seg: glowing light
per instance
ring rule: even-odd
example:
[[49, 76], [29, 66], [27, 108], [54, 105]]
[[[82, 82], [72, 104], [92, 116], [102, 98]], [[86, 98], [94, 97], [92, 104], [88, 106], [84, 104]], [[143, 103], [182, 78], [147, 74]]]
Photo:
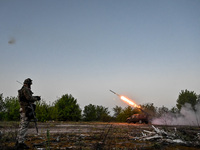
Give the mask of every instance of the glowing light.
[[125, 102], [134, 107], [140, 108], [140, 106], [139, 106], [133, 102], [133, 101], [129, 99], [124, 96], [120, 96], [121, 99]]

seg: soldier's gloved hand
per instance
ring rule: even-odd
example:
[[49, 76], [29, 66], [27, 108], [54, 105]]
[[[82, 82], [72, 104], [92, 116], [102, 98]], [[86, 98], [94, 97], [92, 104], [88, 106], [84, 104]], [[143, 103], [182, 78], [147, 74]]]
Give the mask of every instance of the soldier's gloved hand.
[[42, 100], [41, 99], [41, 97], [39, 96], [35, 96], [38, 101]]

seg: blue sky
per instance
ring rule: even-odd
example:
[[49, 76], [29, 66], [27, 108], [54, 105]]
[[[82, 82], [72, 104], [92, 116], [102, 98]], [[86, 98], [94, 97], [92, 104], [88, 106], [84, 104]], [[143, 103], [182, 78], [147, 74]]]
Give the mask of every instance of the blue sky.
[[200, 94], [200, 18], [200, 0], [145, 0], [141, 1], [137, 0], [129, 0], [123, 1], [115, 0], [105, 1], [107, 0], [96, 1], [88, 0], [84, 1], [78, 0], [62, 0], [58, 1], [46, 0], [41, 1], [37, 0], [31, 1], [21, 0], [17, 1], [3, 0], [0, 3], [0, 67], [1, 71], [0, 78], [0, 92], [7, 96], [17, 96], [17, 90], [22, 87], [15, 80], [23, 82], [28, 77], [33, 79], [32, 89], [35, 95], [41, 95], [46, 102], [53, 102], [64, 94], [71, 94], [75, 97], [82, 108], [88, 104], [101, 105], [111, 109], [116, 105], [124, 107], [127, 105], [109, 91], [110, 89], [133, 100], [138, 104], [152, 103], [156, 106], [165, 106], [170, 108], [176, 105], [176, 101], [181, 90], [187, 89]]

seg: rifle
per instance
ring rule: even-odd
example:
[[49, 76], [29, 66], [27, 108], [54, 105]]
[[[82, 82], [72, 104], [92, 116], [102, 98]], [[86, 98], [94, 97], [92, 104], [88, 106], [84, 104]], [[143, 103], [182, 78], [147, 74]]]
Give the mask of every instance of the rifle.
[[38, 134], [37, 120], [36, 116], [35, 111], [32, 104], [29, 102], [30, 107], [32, 111], [33, 119], [34, 120], [30, 120], [35, 123], [35, 126], [37, 134]]
[[[29, 120], [35, 123], [35, 127], [38, 135], [38, 131], [37, 122], [38, 121], [36, 117], [35, 108], [34, 110], [33, 105], [30, 101], [29, 103], [32, 113], [33, 118], [30, 118], [34, 120]], [[36, 101], [40, 101], [41, 97], [40, 99], [40, 96], [32, 96], [34, 97], [38, 100]]]

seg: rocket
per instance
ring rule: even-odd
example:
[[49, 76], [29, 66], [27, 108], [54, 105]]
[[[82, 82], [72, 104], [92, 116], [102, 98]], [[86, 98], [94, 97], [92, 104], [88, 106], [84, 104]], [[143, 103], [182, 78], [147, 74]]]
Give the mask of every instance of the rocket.
[[116, 95], [120, 97], [120, 95], [115, 92], [111, 90], [109, 91]]
[[131, 101], [133, 100], [130, 100], [127, 98], [118, 94], [115, 92], [111, 90], [109, 91], [116, 95], [120, 97], [120, 99], [121, 99], [130, 105], [139, 109], [144, 113], [147, 115], [150, 115], [148, 112], [144, 111], [141, 107], [136, 104], [135, 103], [135, 102]]

